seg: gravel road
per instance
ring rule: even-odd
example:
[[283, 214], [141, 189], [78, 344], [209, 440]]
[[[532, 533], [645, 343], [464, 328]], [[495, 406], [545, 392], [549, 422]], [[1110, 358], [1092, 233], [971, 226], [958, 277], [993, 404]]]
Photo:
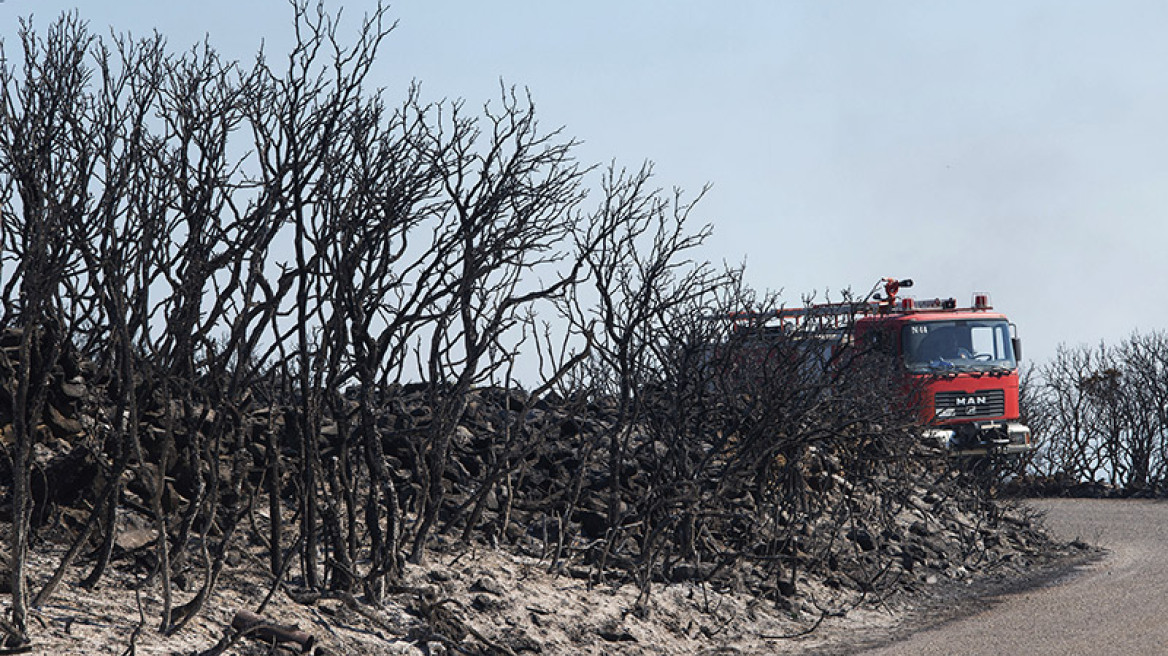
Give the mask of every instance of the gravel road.
[[886, 646], [861, 653], [871, 656], [1046, 654], [1064, 656], [1089, 655], [1168, 654], [1168, 527], [1168, 502], [1137, 500], [1097, 500], [1069, 499], [1036, 501], [1031, 504], [1047, 513], [1046, 524], [1056, 536], [1069, 540], [1076, 538], [1106, 548], [1106, 556], [1051, 586], [987, 599], [983, 609]]

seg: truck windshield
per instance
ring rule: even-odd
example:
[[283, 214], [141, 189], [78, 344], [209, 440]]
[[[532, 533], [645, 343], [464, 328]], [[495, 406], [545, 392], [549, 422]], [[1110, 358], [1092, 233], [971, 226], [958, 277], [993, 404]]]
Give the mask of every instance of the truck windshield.
[[1008, 322], [1004, 320], [972, 320], [945, 320], [913, 322], [903, 328], [902, 343], [906, 366], [912, 371], [942, 371], [949, 370], [994, 372], [1014, 370], [1017, 361], [1013, 352]]

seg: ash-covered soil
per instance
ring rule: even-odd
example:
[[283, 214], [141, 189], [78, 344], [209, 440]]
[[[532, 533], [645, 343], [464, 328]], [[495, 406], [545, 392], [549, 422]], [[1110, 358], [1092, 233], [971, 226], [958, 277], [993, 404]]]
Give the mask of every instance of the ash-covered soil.
[[[862, 646], [878, 644], [977, 608], [983, 598], [1049, 582], [1096, 552], [1082, 542], [1003, 552], [979, 569], [939, 560], [928, 561], [892, 593], [878, 596], [843, 592], [818, 577], [804, 578], [793, 597], [780, 605], [745, 591], [692, 581], [660, 585], [652, 595], [647, 616], [634, 612], [638, 589], [629, 583], [590, 581], [587, 572], [569, 566], [550, 573], [548, 560], [535, 553], [545, 546], [533, 539], [522, 549], [465, 548], [442, 539], [424, 564], [409, 567], [402, 585], [391, 591], [380, 605], [347, 593], [308, 593], [291, 584], [274, 588], [258, 546], [242, 546], [232, 554], [205, 609], [180, 630], [167, 636], [158, 631], [161, 591], [157, 581], [141, 582], [148, 571], [142, 534], [126, 530], [111, 569], [92, 591], [78, 585], [87, 564], [79, 563], [51, 599], [32, 613], [33, 641], [27, 647], [33, 653], [95, 656], [99, 654], [269, 654], [274, 641], [230, 629], [237, 611], [257, 611], [274, 625], [309, 635], [311, 643], [277, 642], [277, 653], [313, 652], [319, 654], [680, 654], [848, 653]], [[50, 576], [65, 547], [48, 538], [33, 548], [30, 579], [34, 590]], [[178, 578], [173, 593], [178, 606], [200, 582]], [[1023, 507], [1009, 511], [1017, 526], [1033, 532], [1033, 516]]]

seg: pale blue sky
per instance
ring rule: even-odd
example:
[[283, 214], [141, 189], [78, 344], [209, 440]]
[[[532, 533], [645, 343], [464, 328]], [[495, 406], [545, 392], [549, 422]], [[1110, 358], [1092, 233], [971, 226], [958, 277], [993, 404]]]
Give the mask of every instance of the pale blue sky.
[[[411, 79], [419, 79], [427, 98], [462, 97], [475, 104], [496, 97], [499, 81], [530, 88], [543, 124], [583, 140], [581, 159], [634, 166], [654, 160], [660, 185], [696, 190], [708, 182], [714, 186], [696, 214], [716, 227], [707, 257], [746, 263], [752, 285], [783, 290], [793, 304], [803, 292], [848, 287], [865, 291], [881, 276], [913, 277], [917, 297], [954, 296], [966, 303], [973, 290], [988, 291], [1018, 325], [1031, 360], [1046, 360], [1059, 342], [1118, 341], [1135, 329], [1168, 329], [1168, 126], [1168, 5], [1160, 2], [1070, 2], [1065, 0], [845, 2], [598, 0], [592, 2], [409, 0], [390, 5], [400, 25], [387, 44], [375, 81], [398, 99]], [[18, 17], [34, 13], [41, 28], [62, 11], [75, 6], [97, 31], [161, 31], [177, 49], [208, 36], [221, 53], [247, 60], [265, 38], [270, 52], [282, 52], [289, 40], [289, 9], [285, 2], [8, 0], [0, 5], [1, 35], [11, 51]], [[372, 4], [348, 1], [345, 11], [354, 18]]]

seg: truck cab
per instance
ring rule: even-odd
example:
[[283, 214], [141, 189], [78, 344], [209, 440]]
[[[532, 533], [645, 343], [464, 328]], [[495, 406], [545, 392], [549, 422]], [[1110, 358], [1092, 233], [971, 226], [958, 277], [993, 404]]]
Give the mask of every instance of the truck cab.
[[877, 313], [859, 318], [854, 325], [857, 344], [869, 344], [892, 352], [903, 366], [909, 396], [925, 429], [925, 435], [956, 455], [1023, 454], [1034, 450], [1029, 428], [1020, 422], [1018, 361], [1020, 345], [1006, 316], [992, 311], [987, 294], [977, 294], [971, 307], [958, 308], [955, 299], [936, 300], [919, 303], [910, 298], [896, 300]]

